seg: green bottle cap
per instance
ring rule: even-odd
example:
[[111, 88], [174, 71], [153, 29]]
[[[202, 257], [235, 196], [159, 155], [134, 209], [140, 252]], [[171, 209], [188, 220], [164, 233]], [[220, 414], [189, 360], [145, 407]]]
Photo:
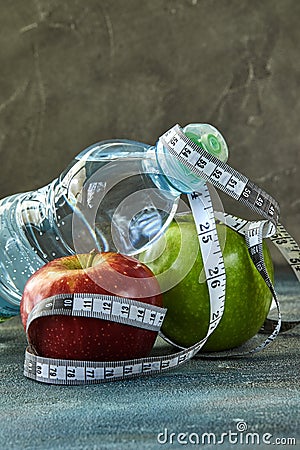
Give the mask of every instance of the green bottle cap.
[[205, 149], [209, 153], [221, 160], [221, 161], [226, 162], [228, 157], [228, 148], [224, 139], [222, 135], [212, 126], [208, 124], [191, 124], [186, 126], [183, 130], [185, 135], [193, 142]]

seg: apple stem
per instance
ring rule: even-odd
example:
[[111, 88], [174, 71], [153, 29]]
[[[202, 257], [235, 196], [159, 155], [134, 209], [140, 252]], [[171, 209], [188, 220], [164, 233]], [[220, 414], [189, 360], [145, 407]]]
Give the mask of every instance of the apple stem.
[[86, 265], [86, 268], [92, 267], [94, 259], [95, 259], [95, 257], [98, 253], [96, 249], [93, 249], [89, 254]]

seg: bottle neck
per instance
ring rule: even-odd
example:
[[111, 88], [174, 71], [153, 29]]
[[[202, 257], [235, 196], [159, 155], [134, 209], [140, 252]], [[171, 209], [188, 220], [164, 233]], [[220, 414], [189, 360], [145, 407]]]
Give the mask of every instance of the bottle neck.
[[175, 198], [179, 197], [182, 191], [179, 190], [176, 186], [172, 184], [170, 180], [166, 174], [161, 164], [164, 166], [163, 162], [163, 158], [159, 157], [157, 150], [157, 146], [152, 146], [146, 151], [144, 160], [143, 161], [143, 172], [147, 174], [150, 178], [152, 182], [158, 190], [164, 191], [165, 195], [169, 195]]
[[158, 141], [156, 147], [156, 158], [160, 173], [163, 174], [166, 183], [171, 191], [176, 191], [178, 194], [183, 193], [185, 194], [194, 192], [198, 190], [204, 184], [204, 180], [200, 178], [192, 172], [184, 165], [173, 156], [163, 145], [161, 141]]

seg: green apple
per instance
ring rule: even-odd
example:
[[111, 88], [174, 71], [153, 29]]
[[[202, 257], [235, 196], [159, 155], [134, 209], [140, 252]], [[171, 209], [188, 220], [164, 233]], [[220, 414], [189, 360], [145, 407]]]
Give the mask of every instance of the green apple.
[[[190, 346], [204, 338], [207, 332], [209, 321], [209, 294], [203, 270], [203, 263], [198, 241], [197, 231], [191, 214], [187, 214], [172, 222], [163, 237], [140, 255], [140, 260], [146, 264], [158, 278], [163, 292], [163, 306], [167, 308], [167, 312], [162, 328], [163, 334], [177, 345], [186, 347]], [[223, 316], [218, 326], [209, 338], [202, 350], [207, 351], [220, 351], [240, 346], [256, 334], [264, 323], [270, 308], [272, 296], [263, 279], [255, 267], [250, 257], [244, 237], [225, 225], [217, 223], [217, 230], [221, 242], [226, 274], [226, 288], [225, 307]], [[266, 267], [272, 281], [274, 277], [274, 270], [270, 254], [267, 246], [264, 241], [263, 250]], [[184, 275], [184, 268], [190, 265], [191, 254], [195, 253], [195, 248], [197, 252], [191, 269]], [[166, 290], [166, 280], [173, 280], [170, 288]], [[182, 242], [189, 242], [183, 249]], [[178, 284], [173, 281], [177, 278]]]

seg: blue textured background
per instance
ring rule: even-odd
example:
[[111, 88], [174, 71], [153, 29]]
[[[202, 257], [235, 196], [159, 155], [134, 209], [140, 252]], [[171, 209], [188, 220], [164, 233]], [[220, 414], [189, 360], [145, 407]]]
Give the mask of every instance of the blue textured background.
[[[4, 450], [44, 450], [49, 449], [84, 450], [156, 449], [201, 448], [195, 445], [170, 444], [170, 434], [175, 433], [175, 443], [179, 433], [197, 433], [201, 437], [203, 433], [214, 433], [219, 440], [222, 433], [237, 432], [237, 422], [246, 422], [248, 433], [258, 433], [261, 440], [264, 433], [270, 433], [270, 443], [279, 438], [298, 438], [298, 446], [250, 445], [230, 444], [228, 439], [219, 447], [229, 449], [300, 448], [299, 421], [299, 326], [280, 335], [270, 347], [255, 356], [235, 359], [220, 359], [212, 360], [195, 358], [179, 368], [159, 375], [95, 385], [77, 386], [58, 386], [41, 384], [23, 377], [23, 361], [26, 342], [20, 319], [16, 317], [0, 326], [0, 394], [1, 398], [0, 419], [0, 448]], [[292, 317], [299, 294], [299, 288], [293, 277], [282, 275], [278, 277], [277, 288], [281, 298], [284, 313]], [[157, 440], [158, 435], [167, 428], [169, 444], [160, 444]], [[162, 352], [161, 343], [157, 344], [157, 351]], [[254, 340], [262, 339], [261, 335]]]

